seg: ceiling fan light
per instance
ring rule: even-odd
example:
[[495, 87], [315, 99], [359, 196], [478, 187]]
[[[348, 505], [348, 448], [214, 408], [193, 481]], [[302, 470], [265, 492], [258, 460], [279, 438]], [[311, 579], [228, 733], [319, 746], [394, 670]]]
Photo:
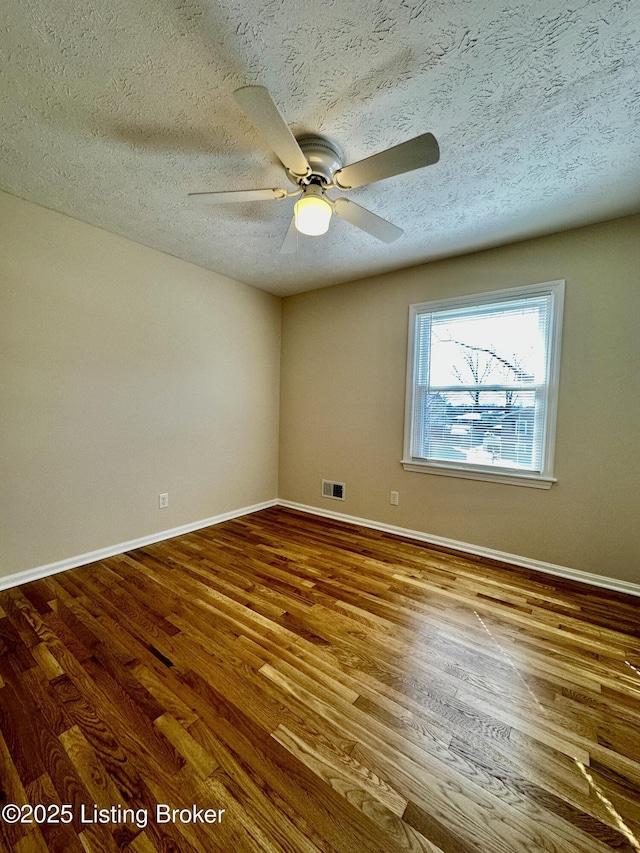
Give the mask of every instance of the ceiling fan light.
[[323, 197], [321, 188], [312, 186], [308, 187], [304, 194], [297, 202], [294, 207], [295, 227], [300, 233], [311, 236], [318, 236], [327, 232], [332, 214], [332, 207]]

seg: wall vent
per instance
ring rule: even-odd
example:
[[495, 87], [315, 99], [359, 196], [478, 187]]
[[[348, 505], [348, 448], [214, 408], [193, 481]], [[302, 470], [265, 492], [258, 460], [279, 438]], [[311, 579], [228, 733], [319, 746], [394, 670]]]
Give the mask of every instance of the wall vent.
[[337, 482], [322, 479], [322, 496], [325, 497], [341, 500], [345, 500], [345, 484]]

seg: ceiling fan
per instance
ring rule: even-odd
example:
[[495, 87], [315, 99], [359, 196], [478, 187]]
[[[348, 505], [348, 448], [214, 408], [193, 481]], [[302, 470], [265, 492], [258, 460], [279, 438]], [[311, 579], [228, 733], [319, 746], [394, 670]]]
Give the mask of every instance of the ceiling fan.
[[429, 132], [421, 135], [350, 165], [343, 166], [341, 153], [336, 146], [320, 135], [308, 135], [296, 139], [266, 88], [259, 86], [241, 87], [233, 93], [236, 102], [268, 142], [280, 160], [296, 189], [272, 188], [233, 191], [189, 193], [189, 198], [216, 203], [245, 202], [299, 197], [294, 208], [294, 215], [280, 250], [283, 254], [295, 252], [297, 247], [297, 232], [312, 236], [326, 233], [333, 213], [381, 241], [391, 243], [402, 235], [402, 229], [346, 198], [330, 199], [326, 190], [335, 189], [344, 191], [364, 186], [377, 181], [434, 164], [439, 160], [439, 148], [436, 138]]

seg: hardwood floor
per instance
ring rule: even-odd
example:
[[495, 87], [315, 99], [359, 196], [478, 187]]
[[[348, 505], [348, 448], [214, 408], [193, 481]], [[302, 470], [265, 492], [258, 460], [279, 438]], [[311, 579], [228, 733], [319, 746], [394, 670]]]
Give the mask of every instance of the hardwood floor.
[[[640, 852], [640, 600], [450, 553], [393, 536], [276, 507], [0, 593], [0, 804], [42, 804], [49, 809], [5, 810], [0, 821], [0, 849], [16, 853], [247, 851], [390, 853], [403, 850], [433, 853]], [[184, 811], [166, 822], [168, 808]], [[33, 823], [10, 822], [17, 814]]]

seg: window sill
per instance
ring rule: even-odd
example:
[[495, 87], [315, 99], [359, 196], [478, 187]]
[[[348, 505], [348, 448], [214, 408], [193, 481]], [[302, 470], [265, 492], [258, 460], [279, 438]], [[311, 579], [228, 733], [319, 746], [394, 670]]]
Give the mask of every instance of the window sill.
[[549, 489], [557, 478], [529, 473], [516, 473], [502, 469], [498, 471], [494, 471], [484, 468], [467, 467], [463, 468], [415, 460], [400, 460], [404, 470], [408, 471], [467, 479], [479, 480], [498, 483], [542, 489]]

